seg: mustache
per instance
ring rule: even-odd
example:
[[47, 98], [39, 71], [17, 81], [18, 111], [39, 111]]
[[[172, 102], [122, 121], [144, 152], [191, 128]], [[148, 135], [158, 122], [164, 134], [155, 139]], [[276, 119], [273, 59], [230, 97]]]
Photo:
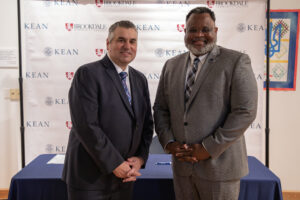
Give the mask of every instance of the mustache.
[[203, 37], [196, 37], [198, 38], [194, 38], [193, 37], [192, 42], [196, 42], [199, 41], [207, 43], [207, 40]]
[[125, 53], [132, 54], [132, 52], [127, 50], [121, 50], [120, 53]]

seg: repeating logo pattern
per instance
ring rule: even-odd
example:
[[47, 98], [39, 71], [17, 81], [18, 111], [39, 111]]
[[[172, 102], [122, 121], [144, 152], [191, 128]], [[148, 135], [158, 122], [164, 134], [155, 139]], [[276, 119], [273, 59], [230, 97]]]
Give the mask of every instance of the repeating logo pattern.
[[78, 0], [44, 0], [44, 3], [45, 7], [49, 7], [53, 6], [58, 7], [74, 6], [78, 6]]
[[46, 47], [43, 52], [44, 52], [45, 55], [49, 57], [53, 55], [53, 49], [50, 47]]
[[95, 49], [95, 52], [97, 56], [101, 57], [103, 55], [104, 51], [103, 49]]
[[165, 6], [179, 8], [186, 7], [190, 7], [191, 5], [190, 1], [187, 0], [183, 1], [179, 0], [181, 1], [176, 1], [172, 0], [174, 1], [166, 0], [157, 0], [157, 3], [165, 5]]
[[49, 96], [45, 98], [45, 103], [47, 106], [58, 105], [67, 105], [69, 103], [67, 99], [65, 98], [57, 98], [49, 97]]
[[45, 102], [46, 105], [51, 106], [52, 106], [54, 102], [52, 97], [46, 97]]
[[185, 24], [177, 24], [177, 29], [179, 32], [183, 32], [185, 28]]
[[208, 7], [212, 9], [216, 7], [219, 8], [228, 8], [228, 7], [232, 8], [236, 8], [247, 7], [248, 5], [248, 1], [238, 1], [222, 0], [207, 0], [206, 3]]
[[65, 75], [68, 80], [72, 80], [74, 76], [74, 72], [65, 72]]
[[207, 0], [207, 5], [209, 8], [213, 8], [213, 7], [215, 3], [215, 1], [213, 0], [214, 1]]
[[74, 28], [74, 24], [72, 23], [65, 23], [65, 26], [68, 31], [70, 31]]
[[237, 31], [241, 33], [249, 31], [255, 32], [258, 31], [264, 31], [265, 29], [266, 28], [262, 25], [258, 24], [250, 24], [240, 23], [238, 24], [237, 25]]
[[[136, 11], [131, 7], [135, 6], [139, 9], [139, 1], [121, 0], [91, 0], [88, 5], [90, 13], [86, 13], [87, 17], [79, 16], [84, 13], [78, 12], [80, 7], [85, 7], [87, 1], [77, 0], [42, 0], [41, 9], [46, 12], [50, 12], [49, 18], [44, 18], [39, 16], [31, 17], [35, 12], [30, 13], [27, 21], [23, 24], [28, 50], [28, 71], [26, 72], [26, 81], [33, 83], [41, 83], [41, 94], [47, 93], [44, 95], [37, 95], [36, 100], [45, 111], [67, 113], [68, 107], [68, 100], [64, 97], [75, 75], [76, 67], [88, 62], [101, 59], [107, 52], [105, 48], [105, 40], [107, 36], [108, 28], [113, 22], [114, 16], [105, 17], [105, 13], [109, 10], [117, 11], [116, 18], [120, 17], [129, 10]], [[133, 66], [142, 71], [144, 60], [149, 58], [155, 60], [156, 64], [155, 69], [151, 70], [147, 69], [145, 75], [149, 82], [150, 93], [155, 90], [160, 77], [159, 62], [161, 62], [161, 68], [166, 60], [173, 57], [188, 51], [184, 46], [183, 36], [185, 28], [184, 18], [178, 19], [176, 17], [178, 8], [185, 7], [187, 11], [195, 6], [194, 2], [182, 0], [154, 0], [164, 9], [177, 9], [174, 15], [166, 16], [169, 21], [165, 22], [165, 16], [153, 16], [159, 13], [155, 10], [151, 13], [143, 13], [146, 8], [142, 8], [141, 16], [149, 16], [149, 20], [141, 18], [137, 20], [136, 27], [139, 33], [139, 48], [138, 55]], [[25, 124], [29, 131], [36, 132], [42, 128], [51, 135], [54, 129], [58, 124], [65, 136], [72, 127], [72, 121], [63, 119], [59, 122], [54, 120], [50, 121], [42, 115], [41, 119], [35, 118], [35, 121], [29, 121]], [[246, 6], [246, 2], [225, 0], [205, 0], [200, 2], [208, 7], [213, 9], [227, 7], [238, 8]], [[49, 144], [44, 144], [41, 148], [49, 153], [56, 153], [65, 152], [66, 146], [56, 144], [48, 141]], [[61, 98], [57, 97], [55, 93], [45, 91], [44, 85], [55, 83], [63, 85], [58, 92], [61, 93], [65, 91]], [[245, 22], [238, 25], [233, 24], [235, 30], [242, 32], [254, 31], [254, 27]], [[158, 40], [166, 33], [170, 33], [170, 38], [171, 42]], [[139, 15], [139, 11], [130, 16], [126, 15], [135, 22], [135, 14]], [[173, 45], [172, 41], [178, 40], [178, 45]], [[176, 35], [177, 39], [171, 38], [172, 34]], [[40, 45], [32, 45], [31, 41]], [[277, 69], [278, 77], [281, 69]], [[38, 34], [41, 34], [41, 38], [36, 37]], [[50, 14], [55, 10], [55, 15]], [[220, 12], [221, 8], [216, 11]]]
[[28, 22], [30, 23], [26, 22], [28, 23], [24, 23], [24, 29], [27, 30], [48, 30], [49, 26], [48, 23], [40, 23]]
[[26, 72], [26, 76], [25, 74], [26, 79], [49, 79], [49, 72]]
[[240, 32], [245, 32], [246, 30], [246, 25], [243, 23], [239, 23], [237, 26], [237, 30]]
[[29, 128], [50, 128], [50, 121], [40, 121], [34, 120], [32, 121], [26, 121], [26, 127]]
[[154, 52], [155, 56], [160, 58], [165, 57], [173, 57], [181, 54], [187, 52], [187, 50], [185, 49], [168, 49], [158, 48], [154, 50]]
[[50, 154], [55, 153], [66, 153], [66, 151], [67, 147], [64, 145], [48, 144], [46, 144], [45, 149], [46, 153]]
[[95, 31], [97, 32], [102, 31], [106, 31], [107, 27], [107, 25], [105, 24], [101, 24], [85, 23], [80, 24], [78, 23], [73, 23], [67, 22], [69, 23], [65, 23], [65, 29], [70, 32], [71, 31]]
[[45, 47], [43, 51], [44, 55], [48, 57], [55, 56], [75, 56], [79, 55], [79, 49], [62, 48], [54, 48], [56, 49], [49, 47]]
[[65, 123], [67, 128], [70, 129], [72, 128], [72, 122], [70, 121], [66, 121], [66, 123]]
[[135, 6], [136, 2], [135, 1], [125, 0], [104, 0], [106, 1], [102, 0], [95, 0], [95, 4], [98, 8], [102, 8], [107, 6], [108, 7], [130, 7]]
[[96, 6], [100, 8], [103, 6], [104, 1], [102, 0], [95, 0]]

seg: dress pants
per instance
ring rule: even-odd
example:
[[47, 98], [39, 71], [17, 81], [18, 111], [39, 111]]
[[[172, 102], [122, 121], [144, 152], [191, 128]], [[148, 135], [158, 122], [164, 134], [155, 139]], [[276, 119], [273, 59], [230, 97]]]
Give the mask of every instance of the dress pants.
[[212, 181], [204, 180], [200, 178], [194, 173], [190, 176], [180, 176], [173, 172], [174, 176], [174, 188], [175, 192], [176, 200], [238, 200], [240, 188], [240, 180], [224, 181]]
[[72, 187], [68, 185], [67, 184], [68, 196], [68, 200], [131, 200], [132, 198], [133, 188], [134, 182], [128, 182], [121, 185], [120, 189], [113, 193], [108, 193], [107, 191], [95, 190], [83, 190]]

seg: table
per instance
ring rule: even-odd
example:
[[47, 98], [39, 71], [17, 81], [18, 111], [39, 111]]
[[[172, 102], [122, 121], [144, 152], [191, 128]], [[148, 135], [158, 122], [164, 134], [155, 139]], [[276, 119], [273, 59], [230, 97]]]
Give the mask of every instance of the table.
[[[67, 200], [67, 192], [65, 183], [60, 179], [63, 167], [63, 164], [48, 164], [46, 163], [56, 155], [54, 154], [45, 154], [39, 156], [30, 163], [12, 178], [9, 193], [8, 200]], [[142, 176], [136, 181], [134, 191], [134, 200], [175, 200], [172, 179], [172, 171], [170, 165], [158, 165], [157, 162], [168, 162], [171, 160], [170, 155], [162, 154], [150, 154], [146, 169], [141, 170]], [[250, 174], [241, 179], [241, 186], [239, 200], [282, 200], [281, 184], [279, 178], [274, 174], [254, 157], [249, 156], [248, 158]]]

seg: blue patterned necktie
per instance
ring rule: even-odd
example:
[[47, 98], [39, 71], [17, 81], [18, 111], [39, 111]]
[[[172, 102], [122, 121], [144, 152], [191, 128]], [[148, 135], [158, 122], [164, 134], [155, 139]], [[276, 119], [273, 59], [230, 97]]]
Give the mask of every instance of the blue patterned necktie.
[[185, 101], [186, 103], [189, 99], [191, 94], [192, 88], [193, 85], [195, 81], [195, 77], [198, 69], [198, 64], [200, 60], [197, 58], [195, 58], [193, 64], [193, 66], [189, 73], [187, 77], [185, 92]]
[[127, 72], [120, 72], [119, 75], [121, 79], [122, 84], [124, 89], [129, 102], [131, 105], [131, 96], [128, 88], [126, 84], [126, 77], [128, 76]]

